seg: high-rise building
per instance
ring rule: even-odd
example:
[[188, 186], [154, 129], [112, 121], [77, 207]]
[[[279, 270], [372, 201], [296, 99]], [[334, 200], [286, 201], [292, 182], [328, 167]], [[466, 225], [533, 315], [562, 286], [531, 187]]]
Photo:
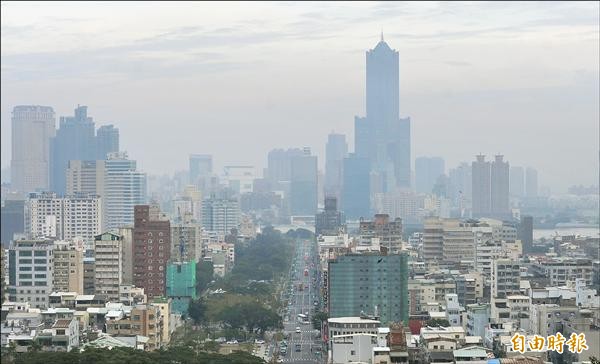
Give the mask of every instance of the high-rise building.
[[15, 234], [24, 234], [25, 232], [24, 226], [25, 216], [25, 200], [5, 200], [1, 208], [0, 232], [1, 234], [0, 242], [2, 247], [7, 247], [14, 238]]
[[538, 193], [538, 176], [537, 172], [534, 168], [528, 167], [526, 169], [526, 178], [525, 193], [527, 197], [537, 197]]
[[371, 186], [378, 191], [386, 192], [397, 187], [409, 188], [411, 179], [410, 174], [411, 165], [410, 118], [400, 119], [399, 100], [399, 57], [398, 52], [391, 49], [382, 37], [381, 41], [371, 50], [366, 52], [366, 117], [355, 117], [355, 152], [357, 156], [370, 159], [370, 169], [379, 175], [378, 179], [380, 186]]
[[370, 193], [371, 189], [370, 178], [370, 163], [368, 158], [360, 157], [351, 153], [349, 157], [344, 159], [343, 176], [343, 185], [341, 203], [341, 209], [348, 218], [355, 219], [371, 215], [370, 200]]
[[315, 220], [315, 231], [316, 235], [336, 235], [340, 232], [345, 230], [345, 219], [344, 214], [337, 209], [337, 200], [334, 196], [325, 197], [324, 206], [324, 210], [316, 215]]
[[515, 197], [522, 198], [525, 194], [525, 176], [523, 167], [517, 166], [510, 166], [510, 195]]
[[172, 307], [173, 311], [183, 314], [187, 314], [191, 301], [197, 299], [196, 284], [196, 261], [177, 261], [167, 264], [167, 274], [166, 293], [167, 297], [172, 298]]
[[200, 223], [187, 220], [184, 220], [176, 224], [171, 225], [171, 248], [170, 256], [172, 261], [179, 262], [185, 262], [189, 261], [198, 262], [202, 257], [202, 229]]
[[285, 150], [283, 149], [277, 149], [271, 150], [268, 154], [268, 164], [266, 176], [271, 183], [273, 187], [277, 189], [277, 186], [279, 182], [291, 180], [291, 161], [293, 157], [298, 157], [303, 156], [303, 151], [297, 148]]
[[291, 158], [290, 198], [289, 197], [291, 215], [300, 216], [314, 216], [317, 211], [317, 201], [318, 197], [317, 184], [317, 157], [311, 155], [310, 148], [305, 148], [302, 156], [296, 156]]
[[360, 221], [359, 226], [359, 235], [361, 241], [369, 241], [373, 238], [377, 238], [381, 247], [386, 247], [388, 252], [399, 252], [402, 248], [402, 239], [403, 227], [401, 218], [390, 219], [389, 215], [385, 214], [376, 214], [372, 221]]
[[480, 217], [489, 216], [491, 212], [491, 179], [490, 162], [485, 161], [485, 155], [476, 155], [477, 160], [472, 163], [472, 209], [473, 217]]
[[123, 282], [123, 257], [124, 251], [123, 240], [121, 236], [110, 232], [106, 232], [95, 237], [94, 244], [95, 257], [94, 274], [94, 289], [96, 294], [106, 295], [108, 301], [119, 302], [119, 287]]
[[392, 219], [399, 218], [411, 221], [415, 221], [419, 210], [422, 206], [422, 199], [418, 197], [412, 189], [399, 189], [395, 191], [384, 193], [375, 193], [373, 200], [373, 209], [376, 214], [388, 214]]
[[455, 168], [449, 170], [449, 182], [450, 186], [449, 191], [449, 198], [453, 200], [456, 205], [462, 210], [467, 208], [472, 198], [472, 166], [464, 162]]
[[202, 154], [193, 154], [189, 156], [189, 176], [190, 180], [189, 183], [197, 186], [201, 191], [205, 191], [207, 186], [208, 181], [207, 180], [211, 175], [213, 171], [213, 164], [212, 155]]
[[521, 240], [522, 246], [522, 251], [524, 256], [532, 252], [533, 240], [533, 216], [521, 216], [521, 220], [519, 225], [518, 234], [518, 239]]
[[50, 174], [50, 146], [51, 140], [55, 135], [55, 114], [52, 107], [35, 105], [15, 106], [12, 113], [11, 160], [11, 188], [16, 191], [27, 193], [42, 190], [48, 190]]
[[103, 230], [114, 229], [124, 226], [129, 226], [133, 224], [133, 206], [145, 203], [147, 190], [146, 179], [146, 174], [136, 169], [136, 160], [129, 160], [125, 152], [109, 153], [106, 160], [99, 160], [85, 161], [75, 160], [69, 161], [69, 166], [66, 173], [67, 187], [66, 185], [67, 194], [90, 193], [100, 195], [102, 199], [103, 223]]
[[52, 191], [56, 192], [61, 195], [66, 193], [66, 172], [69, 160], [94, 160], [96, 157], [96, 151], [95, 126], [93, 118], [87, 116], [87, 106], [78, 106], [74, 112], [74, 116], [62, 117], [60, 119], [59, 129], [56, 131], [56, 135], [51, 144], [52, 157], [51, 180], [50, 186]]
[[365, 314], [380, 316], [382, 325], [392, 322], [408, 322], [408, 310], [409, 306], [408, 293], [408, 256], [404, 254], [380, 255], [363, 255], [351, 254], [338, 257], [328, 263], [328, 277], [329, 317], [356, 317]]
[[503, 160], [503, 155], [496, 155], [494, 160], [491, 164], [491, 216], [499, 218], [509, 218], [511, 215], [509, 200], [509, 163]]
[[166, 278], [166, 270], [167, 264], [170, 258], [171, 240], [170, 222], [160, 211], [158, 206], [140, 205], [135, 207], [135, 220], [133, 232], [133, 282], [135, 286], [144, 288], [148, 298], [159, 296], [165, 296]]
[[88, 248], [90, 248], [95, 236], [100, 233], [102, 224], [102, 207], [101, 198], [97, 195], [76, 194], [71, 196], [60, 197], [55, 193], [46, 192], [42, 193], [31, 193], [27, 202], [25, 225], [28, 237], [34, 239], [42, 237], [68, 240], [79, 238], [83, 239]]
[[348, 148], [344, 134], [331, 133], [328, 137], [328, 141], [326, 145], [325, 179], [324, 188], [326, 194], [338, 197], [340, 196], [343, 179], [343, 161], [348, 155]]
[[437, 179], [445, 173], [444, 159], [440, 157], [418, 157], [415, 161], [415, 188], [418, 193], [424, 193], [428, 194], [431, 193], [433, 188], [436, 183]]
[[136, 160], [128, 160], [126, 152], [125, 153], [109, 154], [108, 158], [104, 163], [104, 178], [97, 181], [97, 183], [103, 183], [102, 189], [98, 192], [101, 196], [103, 201], [104, 225], [105, 230], [133, 225], [134, 221], [134, 206], [142, 204], [146, 202], [146, 174], [136, 169]]
[[102, 160], [106, 159], [109, 153], [114, 153], [119, 152], [119, 129], [114, 127], [111, 123], [110, 125], [104, 125], [98, 128], [96, 136], [96, 160]]
[[68, 241], [54, 241], [53, 258], [53, 292], [76, 292], [79, 294], [84, 294], [83, 286], [84, 272], [83, 260], [84, 256], [83, 243], [81, 240], [72, 240]]
[[12, 302], [29, 302], [33, 308], [46, 308], [48, 305], [48, 295], [52, 293], [53, 279], [53, 272], [52, 265], [54, 244], [52, 240], [16, 240], [11, 243], [9, 250], [9, 300]]
[[229, 234], [233, 228], [237, 228], [240, 220], [240, 210], [238, 201], [236, 199], [220, 198], [214, 195], [209, 198], [205, 199], [202, 204], [202, 227], [206, 230], [216, 232], [223, 235]]

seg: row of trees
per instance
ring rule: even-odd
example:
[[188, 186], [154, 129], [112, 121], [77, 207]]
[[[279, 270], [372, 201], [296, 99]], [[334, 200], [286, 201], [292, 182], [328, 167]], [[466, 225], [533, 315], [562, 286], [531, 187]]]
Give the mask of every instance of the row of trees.
[[237, 352], [227, 355], [223, 355], [215, 353], [199, 352], [188, 346], [173, 346], [166, 349], [157, 350], [152, 352], [147, 352], [130, 348], [116, 348], [110, 349], [89, 348], [82, 352], [75, 350], [68, 352], [31, 352], [15, 354], [7, 354], [3, 349], [2, 358], [2, 363], [27, 364], [103, 364], [107, 363], [116, 364], [206, 364], [260, 364], [265, 362], [261, 359], [245, 352]]

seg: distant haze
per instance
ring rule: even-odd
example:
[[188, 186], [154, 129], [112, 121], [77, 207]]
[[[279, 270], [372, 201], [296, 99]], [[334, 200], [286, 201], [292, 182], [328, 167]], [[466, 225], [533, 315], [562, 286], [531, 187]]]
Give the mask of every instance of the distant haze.
[[365, 114], [365, 51], [375, 46], [383, 29], [386, 42], [400, 53], [400, 114], [412, 118], [412, 156], [443, 156], [447, 170], [462, 161], [472, 162], [475, 154], [503, 154], [510, 164], [538, 168], [540, 184], [550, 186], [553, 192], [563, 192], [572, 184], [597, 184], [599, 171], [599, 78], [600, 10], [598, 2], [501, 3], [137, 3], [2, 3], [1, 36], [1, 167], [10, 165], [11, 111], [16, 104], [40, 104], [54, 107], [57, 117], [71, 115], [77, 104], [86, 105], [97, 126], [111, 122], [120, 129], [122, 147], [148, 173], [161, 174], [186, 169], [189, 153], [213, 154], [217, 169], [227, 164], [254, 164], [258, 170], [266, 166], [267, 153], [271, 148], [312, 146], [322, 168], [328, 132], [345, 133], [353, 151], [353, 116]]

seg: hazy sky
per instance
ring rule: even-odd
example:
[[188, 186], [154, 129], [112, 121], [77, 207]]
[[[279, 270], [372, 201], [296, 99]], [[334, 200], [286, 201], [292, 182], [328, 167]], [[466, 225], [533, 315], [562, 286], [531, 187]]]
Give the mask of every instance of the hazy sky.
[[386, 3], [41, 3], [2, 3], [1, 25], [1, 167], [10, 165], [10, 114], [16, 104], [37, 104], [53, 106], [58, 116], [71, 115], [77, 104], [86, 105], [97, 126], [113, 122], [121, 131], [121, 145], [148, 173], [168, 173], [187, 168], [188, 153], [213, 153], [217, 167], [238, 162], [266, 167], [266, 155], [271, 148], [311, 146], [323, 162], [327, 134], [333, 130], [346, 134], [353, 151], [353, 116], [364, 114], [365, 52], [377, 43], [382, 29], [389, 45], [400, 52], [400, 115], [412, 117], [412, 154], [445, 157], [447, 168], [474, 159], [474, 154], [504, 154], [511, 165], [533, 166], [539, 170], [540, 183], [560, 192], [573, 184], [597, 184], [599, 169], [599, 60], [600, 11], [598, 2]]

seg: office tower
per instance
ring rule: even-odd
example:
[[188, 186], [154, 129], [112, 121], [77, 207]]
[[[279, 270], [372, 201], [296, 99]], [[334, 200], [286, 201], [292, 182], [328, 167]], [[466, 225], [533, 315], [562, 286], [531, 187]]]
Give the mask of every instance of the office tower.
[[54, 241], [53, 258], [53, 292], [75, 292], [80, 295], [84, 293], [83, 285], [84, 273], [83, 259], [84, 257], [83, 242], [80, 240], [72, 240], [68, 241]]
[[370, 200], [370, 163], [368, 159], [359, 157], [355, 154], [350, 154], [349, 158], [344, 158], [343, 176], [344, 174], [341, 204], [341, 209], [347, 218], [354, 219], [371, 215]]
[[289, 197], [291, 215], [300, 216], [314, 216], [317, 211], [317, 201], [318, 197], [317, 186], [317, 157], [311, 155], [310, 148], [304, 148], [304, 152], [302, 156], [295, 156], [291, 158], [290, 199]]
[[0, 233], [1, 238], [0, 242], [2, 247], [6, 247], [9, 245], [10, 241], [14, 239], [15, 234], [24, 234], [25, 204], [25, 200], [5, 200], [3, 205], [1, 208]]
[[510, 166], [510, 195], [514, 197], [522, 198], [525, 194], [525, 176], [523, 167], [517, 166]]
[[410, 149], [410, 118], [399, 119], [399, 59], [398, 52], [391, 49], [382, 38], [375, 48], [366, 53], [366, 117], [355, 117], [355, 152], [358, 157], [369, 158], [371, 170], [378, 174], [379, 186], [371, 186], [377, 191], [386, 192], [397, 187], [410, 188], [410, 172], [411, 166]]
[[224, 177], [228, 187], [237, 194], [249, 193], [253, 191], [253, 182], [255, 178], [255, 168], [252, 166], [224, 166]]
[[29, 302], [33, 308], [46, 308], [48, 304], [48, 295], [52, 293], [53, 273], [52, 267], [53, 251], [54, 245], [52, 240], [16, 240], [11, 243], [9, 250], [9, 300], [12, 302]]
[[534, 168], [528, 167], [526, 169], [526, 184], [525, 193], [527, 197], [537, 197], [538, 193], [538, 176], [537, 172]]
[[94, 274], [94, 286], [95, 294], [99, 294], [106, 295], [108, 301], [119, 302], [119, 287], [123, 282], [123, 250], [124, 250], [122, 237], [116, 234], [106, 232], [95, 237], [94, 242], [95, 259]]
[[488, 216], [491, 212], [491, 179], [490, 162], [485, 161], [485, 155], [476, 155], [477, 160], [472, 163], [472, 209], [473, 217], [479, 217]]
[[51, 140], [55, 135], [55, 114], [52, 107], [33, 105], [15, 106], [12, 113], [11, 158], [11, 188], [16, 191], [24, 193], [34, 192], [38, 190], [48, 190], [49, 186], [50, 166], [50, 146]]
[[324, 210], [316, 215], [315, 222], [315, 231], [316, 235], [336, 235], [340, 232], [345, 231], [345, 219], [344, 214], [337, 209], [337, 199], [333, 196], [325, 197], [324, 206]]
[[276, 188], [279, 182], [291, 180], [291, 161], [293, 157], [298, 157], [303, 156], [303, 150], [296, 148], [292, 149], [277, 149], [271, 150], [268, 154], [268, 164], [266, 177], [271, 183], [274, 188]]
[[444, 159], [440, 157], [418, 157], [415, 161], [415, 185], [417, 193], [424, 193], [428, 194], [432, 193], [433, 188], [440, 176], [444, 175], [445, 171]]
[[109, 154], [107, 160], [103, 161], [104, 165], [104, 178], [97, 180], [97, 187], [100, 183], [104, 183], [99, 193], [102, 197], [103, 202], [104, 222], [104, 230], [114, 229], [125, 226], [131, 226], [134, 222], [134, 206], [145, 203], [146, 199], [146, 174], [136, 169], [136, 161], [127, 159], [127, 153], [121, 153], [114, 154]]
[[509, 202], [509, 163], [504, 161], [502, 155], [496, 155], [494, 160], [491, 164], [491, 210], [492, 216], [499, 218], [509, 218], [511, 214]]
[[101, 198], [97, 195], [76, 194], [71, 196], [60, 197], [55, 193], [45, 192], [43, 193], [31, 193], [27, 202], [25, 225], [28, 237], [32, 239], [43, 237], [54, 238], [60, 240], [68, 240], [76, 238], [82, 238], [89, 249], [96, 235], [100, 233], [102, 224], [102, 209]]
[[363, 255], [352, 254], [340, 256], [328, 262], [328, 277], [329, 317], [356, 317], [365, 314], [380, 316], [382, 325], [392, 322], [408, 322], [408, 256], [404, 254], [382, 255]]
[[133, 282], [135, 286], [144, 288], [148, 298], [159, 296], [165, 296], [166, 278], [166, 270], [167, 264], [170, 258], [171, 240], [170, 222], [160, 211], [157, 206], [140, 205], [135, 207], [135, 221], [133, 233]]
[[385, 214], [376, 214], [372, 221], [360, 221], [359, 230], [360, 239], [369, 241], [373, 238], [377, 238], [381, 247], [386, 247], [388, 252], [399, 252], [402, 248], [402, 239], [403, 227], [401, 218], [390, 219], [389, 215]]
[[520, 224], [518, 231], [518, 239], [521, 240], [522, 246], [522, 250], [523, 256], [526, 256], [532, 252], [533, 238], [533, 216], [521, 216]]
[[213, 169], [213, 164], [212, 155], [200, 154], [191, 154], [189, 157], [189, 183], [197, 186], [201, 191], [205, 191], [208, 183], [207, 179], [211, 176]]
[[214, 195], [209, 198], [205, 199], [202, 204], [202, 227], [206, 230], [216, 232], [223, 235], [229, 234], [233, 228], [237, 228], [240, 220], [240, 210], [238, 201], [236, 199], [220, 198]]
[[51, 181], [50, 186], [51, 190], [61, 195], [66, 194], [66, 172], [69, 160], [94, 160], [96, 156], [95, 143], [96, 145], [95, 132], [95, 125], [92, 118], [87, 116], [87, 106], [78, 106], [74, 112], [74, 116], [61, 117], [59, 127], [51, 144], [52, 155], [51, 164]]
[[332, 133], [328, 135], [328, 141], [326, 145], [325, 179], [324, 188], [326, 194], [331, 195], [340, 196], [343, 179], [343, 161], [348, 155], [348, 148], [344, 134]]
[[98, 128], [96, 136], [96, 160], [102, 160], [106, 159], [109, 153], [114, 153], [119, 152], [119, 129], [114, 127], [111, 123], [110, 125], [104, 125]]

